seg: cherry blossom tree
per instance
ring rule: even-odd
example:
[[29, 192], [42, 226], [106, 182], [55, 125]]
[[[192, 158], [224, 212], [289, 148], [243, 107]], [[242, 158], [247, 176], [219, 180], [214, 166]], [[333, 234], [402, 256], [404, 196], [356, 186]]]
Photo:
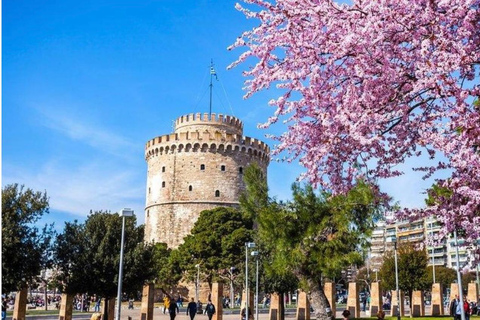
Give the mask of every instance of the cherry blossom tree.
[[[236, 7], [248, 17], [259, 21], [258, 26], [243, 33], [229, 49], [243, 48], [244, 52], [230, 65], [253, 64], [245, 73], [247, 97], [273, 86], [279, 90], [278, 97], [268, 102], [276, 111], [261, 127], [267, 128], [279, 121], [284, 121], [289, 129], [275, 139], [279, 140], [274, 152], [277, 156], [285, 155], [287, 162], [297, 158], [306, 169], [304, 176], [312, 183], [335, 194], [348, 192], [358, 178], [374, 180], [399, 176], [403, 174], [397, 167], [407, 159], [425, 154], [436, 161], [434, 165], [412, 168], [421, 171], [425, 179], [444, 169], [452, 173], [448, 179], [434, 181], [438, 187], [449, 190], [448, 197], [439, 195], [433, 205], [423, 209], [402, 210], [398, 217], [415, 219], [434, 214], [444, 226], [444, 236], [457, 228], [469, 244], [480, 236], [480, 108], [474, 104], [480, 95], [480, 0], [356, 0], [340, 3], [330, 0], [244, 0], [245, 4]], [[440, 154], [445, 161], [438, 161]]]

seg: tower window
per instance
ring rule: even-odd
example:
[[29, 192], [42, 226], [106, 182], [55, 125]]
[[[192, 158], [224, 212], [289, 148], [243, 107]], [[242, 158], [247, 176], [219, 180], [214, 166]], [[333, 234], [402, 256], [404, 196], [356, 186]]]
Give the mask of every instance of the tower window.
[[192, 185], [189, 186], [189, 191], [192, 191], [193, 189]]
[[226, 167], [225, 165], [221, 165], [221, 171], [225, 171]]
[[149, 210], [147, 210], [147, 219], [149, 216]]
[[151, 192], [151, 188], [149, 186], [148, 191], [149, 195]]
[[243, 167], [239, 167], [239, 173], [242, 174], [243, 174]]
[[164, 180], [162, 183], [162, 188], [164, 188], [166, 184]]
[[162, 172], [165, 172], [165, 166], [162, 167]]
[[220, 192], [221, 191], [217, 190], [215, 192], [215, 197], [220, 197]]
[[200, 170], [203, 170], [201, 171], [205, 170], [205, 164], [201, 164], [200, 166]]

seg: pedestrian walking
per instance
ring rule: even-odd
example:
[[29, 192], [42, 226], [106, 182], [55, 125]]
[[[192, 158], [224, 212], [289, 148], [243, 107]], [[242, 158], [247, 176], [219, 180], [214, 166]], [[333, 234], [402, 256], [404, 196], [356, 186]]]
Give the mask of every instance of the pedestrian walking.
[[464, 308], [465, 318], [466, 320], [470, 320], [471, 309], [466, 297], [464, 297]]
[[195, 302], [193, 297], [192, 297], [190, 302], [188, 303], [187, 308], [186, 314], [189, 315], [191, 320], [194, 320], [195, 316], [197, 312], [197, 304]]
[[166, 294], [163, 299], [164, 305], [163, 311], [164, 315], [169, 309], [170, 303], [170, 299]]
[[177, 304], [173, 301], [172, 300], [169, 304], [168, 310], [170, 315], [170, 320], [174, 320], [176, 316], [176, 315], [179, 311], [179, 308]]
[[455, 295], [454, 299], [451, 301], [450, 306], [450, 315], [453, 316], [454, 320], [460, 320], [461, 318], [461, 308], [459, 300], [457, 295]]
[[216, 307], [212, 304], [211, 300], [208, 300], [208, 302], [205, 308], [206, 311], [205, 311], [207, 315], [209, 320], [211, 320], [216, 311], [215, 308]]

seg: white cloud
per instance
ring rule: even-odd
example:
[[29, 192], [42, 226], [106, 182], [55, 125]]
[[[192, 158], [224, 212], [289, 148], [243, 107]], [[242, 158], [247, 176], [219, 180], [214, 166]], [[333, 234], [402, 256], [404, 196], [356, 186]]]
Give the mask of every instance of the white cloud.
[[22, 184], [36, 191], [46, 191], [48, 196], [51, 210], [67, 213], [79, 217], [86, 217], [90, 210], [110, 210], [114, 212], [124, 207], [130, 207], [136, 211], [139, 223], [143, 223], [144, 200], [145, 196], [144, 177], [138, 174], [136, 168], [118, 166], [112, 163], [99, 163], [93, 160], [74, 168], [68, 166], [68, 164], [51, 161], [35, 169], [17, 167], [4, 163], [4, 169], [7, 173], [3, 178], [3, 184], [14, 183]]
[[131, 159], [131, 152], [126, 151], [140, 147], [124, 136], [119, 135], [107, 130], [101, 122], [95, 119], [86, 119], [85, 115], [66, 108], [35, 108], [41, 114], [40, 123], [49, 129], [59, 133], [70, 139], [81, 142], [92, 147], [125, 159]]

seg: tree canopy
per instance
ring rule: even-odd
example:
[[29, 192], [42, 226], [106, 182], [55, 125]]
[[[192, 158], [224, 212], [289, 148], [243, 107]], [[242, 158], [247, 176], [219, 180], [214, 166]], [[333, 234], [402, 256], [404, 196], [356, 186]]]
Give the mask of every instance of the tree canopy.
[[478, 149], [480, 142], [480, 108], [472, 102], [480, 96], [479, 74], [480, 56], [480, 0], [413, 1], [405, 0], [370, 1], [353, 0], [348, 3], [330, 0], [313, 1], [303, 0], [245, 0], [246, 5], [236, 5], [247, 17], [258, 20], [259, 25], [251, 30], [244, 32], [230, 48], [246, 48], [231, 66], [256, 61], [246, 72], [246, 98], [273, 85], [279, 89], [277, 97], [269, 102], [275, 111], [262, 127], [266, 128], [281, 120], [287, 123], [289, 129], [277, 137], [279, 143], [274, 151], [277, 155], [284, 152], [287, 158], [298, 158], [307, 171], [305, 175], [314, 186], [319, 185], [335, 194], [344, 193], [354, 187], [358, 177], [369, 181], [405, 174], [397, 168], [408, 158], [424, 156], [434, 159], [437, 154], [446, 158], [412, 169], [424, 172], [425, 179], [438, 171], [448, 169], [449, 179], [436, 181], [440, 187], [451, 189], [452, 195], [423, 210], [403, 210], [401, 216], [413, 219], [435, 214], [442, 223], [447, 233], [460, 226], [466, 230], [465, 238], [470, 244], [480, 235], [480, 156]]
[[[345, 195], [338, 195], [334, 196], [323, 192], [317, 194], [312, 186], [296, 184], [292, 185], [293, 199], [289, 202], [284, 204], [276, 203], [276, 199], [250, 199], [249, 204], [257, 203], [261, 206], [256, 208], [257, 216], [259, 242], [267, 251], [267, 261], [265, 268], [268, 275], [273, 279], [278, 279], [280, 284], [286, 285], [292, 273], [299, 279], [301, 287], [306, 291], [310, 292], [311, 302], [318, 319], [329, 319], [327, 312], [328, 302], [323, 291], [322, 278], [327, 277], [333, 277], [342, 269], [353, 264], [362, 262], [362, 251], [366, 248], [368, 237], [374, 227], [374, 220], [381, 209], [371, 186], [359, 180], [356, 186]], [[249, 166], [246, 171], [253, 170], [259, 172], [255, 166]], [[247, 186], [254, 180], [246, 179]], [[266, 192], [255, 192], [265, 197]]]
[[203, 279], [211, 285], [213, 280], [220, 278], [228, 278], [231, 267], [242, 265], [244, 258], [243, 248], [245, 243], [252, 240], [252, 231], [253, 223], [252, 219], [244, 215], [238, 209], [222, 207], [211, 210], [206, 210], [202, 211], [190, 234], [184, 238], [184, 243], [179, 246], [178, 251], [183, 262], [183, 267], [186, 271], [186, 276], [192, 279], [195, 274], [197, 269], [195, 265], [199, 264]]
[[[115, 297], [117, 292], [122, 224], [122, 218], [117, 214], [100, 211], [89, 215], [85, 223], [79, 224], [76, 220], [72, 223], [67, 222], [63, 233], [58, 236], [55, 251], [55, 262], [59, 271], [58, 276], [66, 293], [91, 292], [107, 298]], [[125, 224], [124, 269], [122, 287], [122, 291], [128, 294], [136, 294], [145, 282], [154, 279], [155, 273], [153, 266], [153, 247], [144, 243], [144, 226], [135, 227], [136, 218], [127, 218]]]
[[[411, 302], [413, 290], [424, 290], [429, 287], [427, 270], [428, 258], [425, 250], [415, 248], [413, 244], [404, 242], [400, 242], [398, 246], [397, 257], [399, 289], [407, 293]], [[379, 276], [382, 281], [382, 287], [385, 289], [396, 290], [395, 263], [394, 251], [389, 251], [385, 253], [383, 265], [380, 269]]]
[[37, 225], [40, 218], [45, 214], [49, 212], [49, 202], [46, 192], [37, 192], [23, 186], [16, 184], [6, 185], [2, 190], [2, 292], [6, 293], [22, 289], [25, 285], [33, 283], [37, 276], [39, 276], [42, 270], [49, 266], [51, 258], [51, 241], [54, 236], [53, 226], [44, 226], [41, 230]]

